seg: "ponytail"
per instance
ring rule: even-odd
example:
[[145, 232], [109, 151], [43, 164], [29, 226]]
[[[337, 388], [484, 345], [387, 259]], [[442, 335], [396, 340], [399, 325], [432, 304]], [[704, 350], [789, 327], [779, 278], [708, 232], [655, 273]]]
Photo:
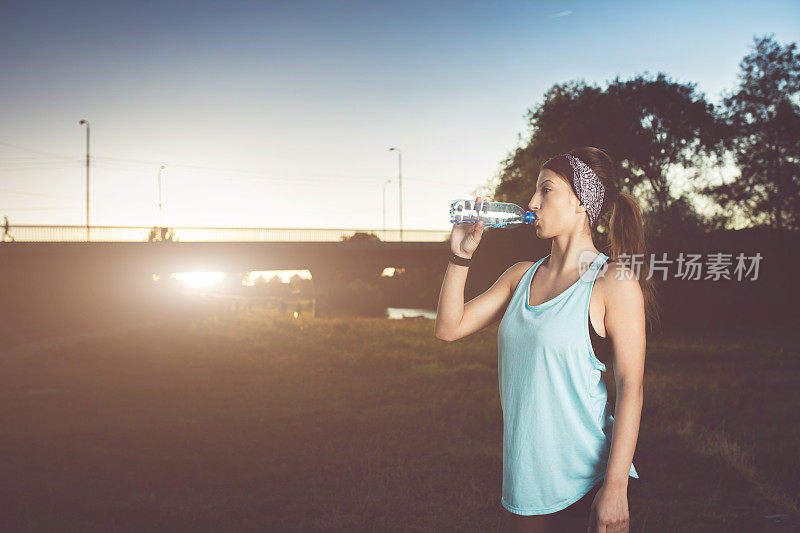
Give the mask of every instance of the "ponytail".
[[623, 253], [631, 259], [638, 257], [642, 258], [640, 271], [638, 280], [643, 293], [645, 304], [646, 321], [651, 327], [661, 322], [660, 311], [656, 297], [656, 288], [654, 279], [648, 279], [650, 272], [650, 266], [648, 261], [643, 222], [640, 210], [634, 198], [629, 194], [621, 192], [614, 199], [612, 214], [609, 227], [609, 255], [615, 262]]

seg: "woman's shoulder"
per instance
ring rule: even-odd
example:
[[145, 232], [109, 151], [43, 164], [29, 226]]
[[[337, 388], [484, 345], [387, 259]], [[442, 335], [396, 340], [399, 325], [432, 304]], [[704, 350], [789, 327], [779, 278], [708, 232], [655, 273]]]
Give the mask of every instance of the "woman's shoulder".
[[623, 263], [621, 263], [609, 258], [605, 263], [598, 274], [597, 282], [602, 282], [608, 285], [616, 285], [616, 282], [624, 282], [627, 280], [637, 280], [634, 272], [630, 267]]
[[537, 261], [521, 261], [512, 265], [509, 269], [513, 273], [511, 277], [512, 281], [511, 288], [511, 293], [513, 294], [522, 278]]
[[596, 279], [595, 284], [602, 296], [604, 301], [616, 294], [632, 291], [640, 290], [637, 275], [628, 265], [609, 259], [600, 270]]

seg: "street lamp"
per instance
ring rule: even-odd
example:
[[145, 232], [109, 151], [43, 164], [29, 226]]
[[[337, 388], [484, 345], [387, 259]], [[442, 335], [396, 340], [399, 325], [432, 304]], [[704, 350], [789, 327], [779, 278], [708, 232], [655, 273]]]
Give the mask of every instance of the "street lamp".
[[399, 167], [399, 206], [400, 228], [400, 241], [403, 242], [403, 230], [402, 217], [403, 213], [402, 204], [402, 155], [400, 150], [395, 147], [391, 147], [388, 151], [397, 151], [399, 157], [398, 161]]
[[166, 167], [162, 164], [159, 169], [158, 176], [158, 190], [159, 200], [158, 204], [159, 208], [159, 226], [163, 228], [162, 201], [162, 172]]
[[84, 119], [79, 122], [79, 125], [86, 125], [86, 220], [87, 242], [91, 241], [90, 240], [89, 212], [90, 203], [90, 177], [89, 173], [90, 165], [89, 145], [90, 139], [90, 126], [88, 121]]
[[392, 182], [392, 180], [388, 180], [383, 183], [383, 228], [384, 238], [385, 240], [386, 232], [386, 185]]

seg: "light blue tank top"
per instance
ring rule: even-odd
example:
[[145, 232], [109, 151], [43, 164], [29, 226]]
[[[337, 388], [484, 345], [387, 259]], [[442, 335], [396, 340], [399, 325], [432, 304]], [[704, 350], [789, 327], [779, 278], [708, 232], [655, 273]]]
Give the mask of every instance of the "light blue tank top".
[[[498, 367], [500, 396], [503, 418], [503, 471], [501, 504], [511, 512], [522, 515], [550, 514], [564, 509], [584, 496], [591, 488], [605, 477], [613, 430], [612, 406], [607, 400], [607, 391], [602, 375], [607, 368], [594, 354], [588, 329], [590, 296], [597, 274], [608, 256], [600, 252], [575, 283], [557, 296], [539, 305], [531, 306], [529, 300], [531, 281], [537, 268], [549, 255], [539, 260], [522, 276], [500, 323], [498, 333]], [[632, 463], [629, 476], [639, 477]]]

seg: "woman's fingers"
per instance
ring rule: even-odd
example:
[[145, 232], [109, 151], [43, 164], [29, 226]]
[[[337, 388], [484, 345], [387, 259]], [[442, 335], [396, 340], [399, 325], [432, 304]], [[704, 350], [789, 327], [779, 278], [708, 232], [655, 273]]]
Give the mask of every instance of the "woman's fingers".
[[480, 197], [476, 198], [476, 206], [477, 220], [473, 228], [473, 234], [476, 240], [479, 242], [482, 235], [483, 227], [484, 225], [482, 212], [484, 206], [485, 200]]

